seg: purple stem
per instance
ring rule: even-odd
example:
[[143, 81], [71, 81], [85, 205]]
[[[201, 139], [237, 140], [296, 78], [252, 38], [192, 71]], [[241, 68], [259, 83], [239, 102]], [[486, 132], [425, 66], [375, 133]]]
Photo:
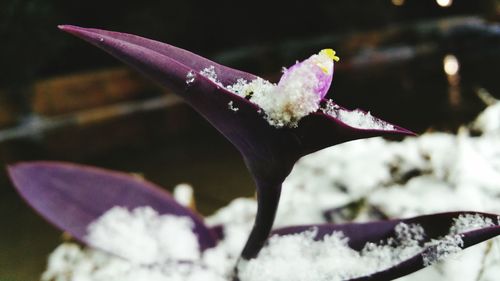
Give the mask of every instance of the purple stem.
[[263, 247], [270, 234], [274, 221], [281, 193], [281, 183], [274, 185], [261, 184], [257, 183], [258, 208], [254, 225], [240, 257], [247, 260], [250, 259], [255, 258]]

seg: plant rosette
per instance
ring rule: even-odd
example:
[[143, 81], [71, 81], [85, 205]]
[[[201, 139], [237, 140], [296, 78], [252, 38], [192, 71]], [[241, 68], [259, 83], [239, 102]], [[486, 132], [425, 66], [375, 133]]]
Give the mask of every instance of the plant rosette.
[[[90, 248], [83, 250], [73, 244], [62, 246], [52, 254], [44, 280], [78, 280], [84, 276], [90, 280], [386, 280], [398, 278], [440, 261], [460, 250], [500, 234], [497, 215], [477, 212], [447, 212], [410, 218], [346, 224], [320, 223], [272, 229], [284, 181], [300, 158], [319, 150], [351, 140], [388, 135], [414, 135], [410, 131], [379, 119], [364, 111], [346, 109], [325, 98], [332, 81], [334, 65], [338, 58], [333, 50], [326, 49], [286, 69], [278, 83], [272, 83], [254, 75], [226, 67], [176, 47], [134, 35], [72, 26], [59, 26], [62, 30], [81, 38], [104, 50], [172, 90], [203, 116], [239, 150], [256, 184], [257, 198], [253, 225], [246, 223], [248, 216], [242, 216], [240, 223], [233, 217], [231, 223], [209, 224], [195, 212], [178, 202], [162, 189], [145, 180], [122, 173], [86, 166], [57, 162], [27, 162], [9, 166], [9, 174], [19, 193], [32, 207], [53, 224]], [[297, 210], [306, 212], [309, 206], [303, 205]]]

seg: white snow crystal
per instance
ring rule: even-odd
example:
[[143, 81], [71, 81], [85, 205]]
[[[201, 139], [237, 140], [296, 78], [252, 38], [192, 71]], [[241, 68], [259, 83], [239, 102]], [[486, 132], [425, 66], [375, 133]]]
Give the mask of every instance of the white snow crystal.
[[186, 84], [189, 85], [193, 83], [195, 81], [196, 77], [195, 73], [193, 71], [189, 71], [186, 75]]
[[454, 223], [450, 229], [450, 233], [457, 234], [471, 231], [479, 229], [488, 227], [495, 226], [491, 218], [485, 217], [479, 214], [464, 214], [466, 215], [461, 215], [457, 218], [454, 219]]
[[207, 78], [213, 82], [220, 86], [222, 86], [222, 85], [218, 80], [217, 74], [214, 66], [213, 65], [208, 67], [207, 67], [200, 71], [199, 73], [203, 76]]
[[234, 112], [235, 112], [239, 111], [239, 108], [238, 108], [233, 105], [233, 101], [230, 101], [228, 104], [228, 109]]
[[[249, 97], [253, 91], [255, 89], [252, 89], [249, 85], [250, 83], [244, 79], [240, 78], [239, 78], [236, 83], [232, 85], [228, 85], [226, 88], [230, 91], [240, 96], [245, 97]], [[263, 79], [257, 78], [261, 80]]]

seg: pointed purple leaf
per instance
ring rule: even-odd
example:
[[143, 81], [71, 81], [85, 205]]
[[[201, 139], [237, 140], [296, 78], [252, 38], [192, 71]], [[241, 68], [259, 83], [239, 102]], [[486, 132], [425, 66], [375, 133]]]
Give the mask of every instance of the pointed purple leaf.
[[[321, 240], [325, 235], [329, 235], [336, 231], [342, 231], [349, 240], [349, 246], [358, 251], [362, 249], [367, 242], [377, 243], [394, 236], [394, 227], [400, 223], [411, 224], [419, 224], [425, 231], [427, 241], [440, 238], [448, 234], [451, 227], [455, 219], [461, 215], [472, 214], [478, 214], [484, 217], [492, 220], [495, 224], [494, 226], [484, 227], [470, 231], [460, 233], [464, 243], [462, 248], [466, 248], [499, 235], [500, 235], [500, 226], [497, 225], [498, 219], [498, 215], [485, 213], [473, 212], [449, 212], [422, 216], [406, 219], [400, 219], [363, 223], [308, 225], [297, 226], [281, 228], [273, 231], [272, 234], [283, 235], [300, 233], [315, 227], [318, 231], [315, 240]], [[370, 275], [352, 279], [349, 281], [379, 281], [392, 280], [409, 274], [424, 268], [424, 263], [422, 254], [433, 249], [424, 249], [424, 251], [417, 255], [387, 269]]]
[[67, 232], [81, 242], [87, 243], [86, 238], [88, 225], [114, 206], [119, 206], [131, 209], [143, 206], [149, 206], [161, 214], [167, 214], [190, 217], [194, 223], [194, 231], [197, 236], [202, 250], [215, 246], [216, 242], [216, 235], [205, 226], [201, 218], [195, 213], [179, 204], [165, 191], [148, 181], [123, 173], [87, 166], [57, 162], [26, 162], [9, 166], [8, 171], [11, 179], [19, 193], [29, 205], [55, 226], [60, 229]]
[[[225, 89], [239, 79], [254, 80], [257, 76], [223, 66], [194, 54], [167, 44], [133, 35], [103, 30], [64, 25], [59, 28], [80, 38], [100, 48], [135, 68], [162, 85], [168, 87], [181, 97], [204, 117], [232, 143], [236, 146], [242, 155], [257, 185], [259, 205], [256, 221], [256, 226], [252, 231], [248, 243], [243, 252], [243, 257], [248, 258], [255, 255], [267, 238], [273, 222], [280, 195], [281, 184], [292, 169], [295, 162], [302, 156], [329, 146], [356, 139], [395, 134], [409, 135], [413, 133], [396, 126], [391, 130], [377, 130], [357, 129], [321, 112], [313, 113], [300, 120], [297, 128], [274, 128], [263, 117], [257, 105]], [[221, 85], [200, 74], [204, 69], [213, 66]], [[237, 113], [228, 108], [230, 102], [233, 108], [238, 108]]]
[[[265, 178], [285, 178], [294, 162], [303, 155], [336, 144], [354, 139], [393, 134], [412, 134], [411, 132], [396, 126], [393, 130], [366, 130], [353, 128], [323, 113], [315, 113], [303, 119], [297, 128], [286, 128], [278, 129], [268, 124], [261, 115], [257, 106], [245, 99], [227, 90], [224, 86], [230, 85], [240, 78], [248, 80], [256, 80], [257, 76], [223, 66], [185, 50], [163, 43], [129, 34], [65, 25], [58, 27], [102, 49], [139, 70], [149, 77], [172, 90], [183, 98], [210, 122], [237, 147], [252, 167], [260, 171], [252, 171], [260, 176], [263, 170], [267, 171]], [[217, 84], [198, 73], [209, 66], [214, 66], [217, 76], [223, 86]], [[189, 72], [193, 73], [195, 80], [191, 83], [186, 83], [186, 77]], [[239, 109], [236, 113], [227, 108], [230, 101]]]

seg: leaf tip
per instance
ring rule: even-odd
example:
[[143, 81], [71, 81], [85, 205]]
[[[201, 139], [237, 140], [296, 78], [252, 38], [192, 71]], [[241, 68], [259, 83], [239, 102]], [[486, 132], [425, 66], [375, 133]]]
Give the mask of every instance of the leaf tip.
[[17, 177], [19, 176], [22, 171], [22, 167], [29, 163], [30, 162], [17, 162], [15, 163], [7, 164], [6, 166], [6, 170], [8, 175], [12, 182], [14, 182]]
[[64, 24], [60, 25], [57, 25], [57, 28], [60, 30], [69, 32], [73, 30], [78, 29], [78, 27], [73, 25], [69, 25]]

